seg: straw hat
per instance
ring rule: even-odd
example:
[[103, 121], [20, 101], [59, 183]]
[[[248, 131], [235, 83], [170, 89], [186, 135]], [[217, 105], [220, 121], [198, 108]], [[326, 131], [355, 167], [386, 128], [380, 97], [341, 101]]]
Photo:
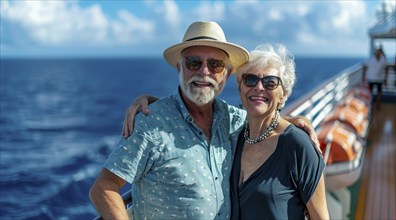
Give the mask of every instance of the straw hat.
[[249, 54], [246, 49], [240, 46], [226, 41], [225, 35], [221, 27], [215, 22], [195, 22], [190, 25], [185, 34], [182, 43], [177, 44], [170, 47], [165, 50], [163, 54], [168, 63], [173, 66], [176, 67], [179, 59], [183, 50], [189, 47], [196, 46], [208, 46], [218, 48], [224, 50], [228, 55], [231, 63], [233, 67], [237, 67], [245, 63], [249, 58]]

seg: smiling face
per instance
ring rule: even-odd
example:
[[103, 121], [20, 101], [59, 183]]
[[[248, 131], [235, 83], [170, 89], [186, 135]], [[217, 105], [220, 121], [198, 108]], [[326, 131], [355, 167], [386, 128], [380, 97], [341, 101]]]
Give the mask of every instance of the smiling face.
[[275, 89], [271, 90], [266, 89], [263, 84], [261, 78], [268, 76], [279, 76], [279, 69], [270, 65], [268, 65], [262, 68], [256, 67], [249, 69], [248, 73], [256, 75], [260, 79], [255, 86], [251, 87], [245, 85], [244, 82], [245, 79], [242, 79], [239, 83], [239, 92], [241, 101], [250, 116], [260, 117], [263, 116], [273, 116], [279, 104], [285, 102], [285, 97], [281, 82], [279, 82], [279, 86]]
[[187, 98], [198, 106], [202, 106], [211, 103], [214, 99], [224, 88], [227, 77], [226, 63], [227, 55], [224, 51], [212, 47], [200, 46], [186, 48], [182, 53], [182, 60], [178, 64], [180, 82], [180, 86], [183, 93]]
[[[264, 44], [258, 46], [256, 49], [250, 52], [250, 60], [236, 70], [236, 80], [239, 86], [239, 90], [242, 103], [248, 111], [249, 114], [253, 113], [257, 115], [261, 115], [265, 113], [269, 113], [273, 114], [277, 108], [282, 109], [287, 99], [291, 94], [292, 90], [296, 78], [295, 73], [295, 63], [293, 57], [283, 45], [278, 45], [274, 47], [270, 44]], [[245, 78], [247, 81], [247, 87], [244, 82], [243, 76], [248, 73], [254, 74], [253, 77]], [[263, 79], [257, 83], [257, 77]], [[265, 85], [263, 86], [261, 81], [264, 81]], [[280, 78], [280, 81], [278, 85], [278, 78]]]

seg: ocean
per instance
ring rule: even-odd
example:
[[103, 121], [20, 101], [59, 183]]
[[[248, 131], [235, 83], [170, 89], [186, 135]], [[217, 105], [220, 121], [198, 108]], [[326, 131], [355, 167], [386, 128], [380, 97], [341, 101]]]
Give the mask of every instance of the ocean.
[[[161, 58], [125, 58], [117, 59], [94, 58], [90, 59], [1, 59], [0, 88], [0, 219], [35, 219], [39, 220], [52, 219], [93, 219], [97, 214], [89, 200], [88, 192], [103, 163], [120, 137], [124, 115], [127, 108], [137, 95], [146, 94], [162, 97], [174, 91], [179, 83], [176, 71]], [[291, 103], [306, 92], [316, 87], [349, 66], [363, 61], [363, 58], [300, 58], [296, 57], [297, 83], [287, 103]], [[240, 101], [234, 76], [228, 82], [220, 97], [234, 105], [238, 105]]]

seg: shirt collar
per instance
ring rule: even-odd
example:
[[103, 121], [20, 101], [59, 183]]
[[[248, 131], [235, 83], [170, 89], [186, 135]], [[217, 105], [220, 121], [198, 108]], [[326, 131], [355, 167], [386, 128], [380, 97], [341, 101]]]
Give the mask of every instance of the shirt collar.
[[[175, 100], [184, 120], [192, 122], [192, 118], [186, 106], [185, 105], [181, 96], [181, 90], [179, 86], [173, 93], [173, 97]], [[224, 118], [225, 114], [229, 114], [226, 112], [225, 113], [223, 106], [222, 107], [221, 103], [225, 102], [218, 99], [216, 97], [213, 103], [214, 111], [214, 122], [216, 118], [217, 119], [221, 119]]]

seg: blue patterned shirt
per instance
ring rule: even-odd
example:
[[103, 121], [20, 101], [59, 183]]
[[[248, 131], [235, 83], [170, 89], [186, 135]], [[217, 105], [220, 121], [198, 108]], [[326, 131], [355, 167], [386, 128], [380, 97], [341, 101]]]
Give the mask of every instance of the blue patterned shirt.
[[229, 182], [237, 139], [246, 119], [246, 112], [217, 99], [214, 102], [214, 116], [212, 124], [212, 137], [209, 144], [204, 134], [194, 123], [177, 90], [171, 95], [161, 99], [150, 105], [151, 113], [147, 116], [141, 113], [136, 116], [134, 132], [127, 140], [121, 139], [116, 148], [105, 163], [104, 167], [132, 184], [133, 212], [135, 219], [189, 219], [193, 218], [204, 219], [229, 219], [231, 211], [230, 191]]

